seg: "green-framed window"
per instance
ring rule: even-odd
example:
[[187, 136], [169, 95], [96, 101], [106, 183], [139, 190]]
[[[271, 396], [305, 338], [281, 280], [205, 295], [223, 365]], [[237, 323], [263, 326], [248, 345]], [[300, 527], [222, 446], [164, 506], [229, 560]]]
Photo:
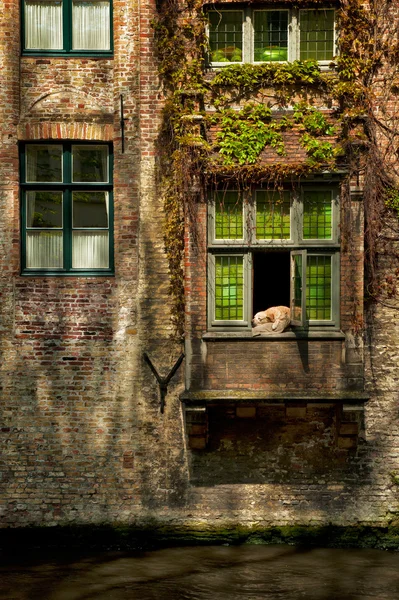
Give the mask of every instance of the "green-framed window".
[[21, 148], [21, 221], [22, 241], [21, 274], [78, 275], [113, 273], [113, 205], [112, 182], [112, 153], [110, 144], [65, 142], [61, 143], [32, 142], [23, 144]]
[[95, 56], [112, 54], [112, 0], [22, 0], [22, 26], [23, 54], [43, 54], [60, 55], [69, 54]]
[[318, 61], [321, 66], [327, 66], [336, 53], [335, 10], [331, 8], [306, 9], [288, 8], [277, 9], [271, 6], [263, 9], [248, 7], [239, 10], [233, 4], [213, 5], [207, 9], [210, 56], [209, 59], [212, 66], [224, 66], [234, 63], [280, 62], [310, 59]]
[[256, 189], [249, 192], [237, 190], [218, 190], [213, 194], [209, 204], [208, 243], [209, 263], [208, 286], [208, 320], [210, 328], [249, 328], [255, 313], [273, 306], [282, 305], [291, 307], [291, 325], [306, 327], [324, 327], [337, 328], [339, 324], [339, 203], [337, 186], [309, 184], [281, 190]]

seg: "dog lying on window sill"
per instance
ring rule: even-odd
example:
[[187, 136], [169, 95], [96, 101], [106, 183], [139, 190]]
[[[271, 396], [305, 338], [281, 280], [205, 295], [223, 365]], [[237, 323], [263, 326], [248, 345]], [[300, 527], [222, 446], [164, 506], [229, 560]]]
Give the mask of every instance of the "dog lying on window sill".
[[290, 309], [285, 306], [279, 306], [275, 307], [271, 307], [263, 311], [256, 313], [252, 321], [252, 336], [278, 334], [283, 332], [290, 326]]

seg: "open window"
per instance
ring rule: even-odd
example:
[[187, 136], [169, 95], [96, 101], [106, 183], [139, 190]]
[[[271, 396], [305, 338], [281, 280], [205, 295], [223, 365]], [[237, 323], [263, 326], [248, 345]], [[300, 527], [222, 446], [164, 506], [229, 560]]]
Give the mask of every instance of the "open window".
[[306, 186], [294, 190], [274, 191], [258, 189], [246, 196], [237, 190], [217, 191], [209, 205], [209, 224], [208, 323], [210, 328], [223, 330], [250, 329], [253, 315], [272, 306], [286, 306], [291, 308], [291, 325], [299, 327], [328, 327], [335, 328], [339, 326], [339, 269], [338, 214], [338, 188], [322, 186]]

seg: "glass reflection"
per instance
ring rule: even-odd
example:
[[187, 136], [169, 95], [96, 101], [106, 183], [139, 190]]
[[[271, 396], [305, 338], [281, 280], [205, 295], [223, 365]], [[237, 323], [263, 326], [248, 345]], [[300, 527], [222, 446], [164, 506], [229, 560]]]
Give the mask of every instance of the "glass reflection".
[[72, 148], [72, 182], [108, 182], [108, 176], [107, 167], [108, 161], [108, 149], [105, 145], [91, 146], [74, 146]]

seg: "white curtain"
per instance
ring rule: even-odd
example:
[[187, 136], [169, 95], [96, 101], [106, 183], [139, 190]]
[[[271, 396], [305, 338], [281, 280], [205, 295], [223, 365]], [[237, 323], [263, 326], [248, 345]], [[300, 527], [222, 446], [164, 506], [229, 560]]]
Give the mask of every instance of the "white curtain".
[[73, 1], [72, 12], [72, 48], [75, 50], [110, 50], [110, 6], [109, 1], [79, 1]]
[[31, 269], [38, 268], [63, 268], [63, 243], [62, 232], [41, 231], [39, 232], [27, 232], [26, 237], [26, 267]]
[[28, 49], [52, 49], [54, 50], [63, 48], [62, 29], [62, 0], [25, 0], [25, 47]]
[[73, 231], [73, 238], [72, 261], [72, 268], [83, 268], [88, 269], [109, 268], [109, 254], [108, 231]]

